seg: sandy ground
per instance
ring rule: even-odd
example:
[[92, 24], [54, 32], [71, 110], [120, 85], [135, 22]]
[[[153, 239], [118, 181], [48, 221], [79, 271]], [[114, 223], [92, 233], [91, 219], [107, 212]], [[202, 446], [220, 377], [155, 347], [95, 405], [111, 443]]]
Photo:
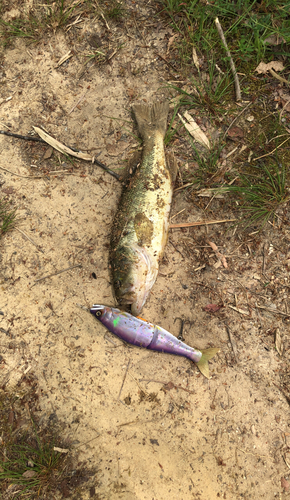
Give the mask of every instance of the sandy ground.
[[[281, 477], [288, 478], [290, 424], [288, 403], [280, 389], [280, 372], [288, 367], [289, 325], [287, 315], [290, 231], [273, 229], [267, 240], [253, 235], [246, 240], [233, 230], [221, 225], [172, 231], [157, 281], [141, 315], [178, 335], [180, 325], [177, 316], [192, 321], [185, 328], [185, 342], [198, 348], [220, 345], [221, 351], [210, 364], [211, 378], [207, 381], [188, 360], [123, 345], [77, 304], [88, 307], [94, 303], [115, 305], [108, 266], [108, 249], [111, 223], [121, 191], [120, 183], [97, 167], [84, 162], [70, 162], [56, 153], [48, 159], [43, 158], [49, 147], [0, 136], [1, 195], [16, 202], [21, 221], [18, 226], [32, 241], [16, 229], [1, 240], [0, 299], [1, 385], [12, 390], [26, 369], [37, 378], [39, 385], [39, 414], [45, 419], [57, 419], [63, 426], [63, 435], [72, 441], [82, 461], [95, 468], [96, 498], [137, 500], [198, 499], [285, 499], [290, 495], [281, 485]], [[169, 28], [145, 29], [147, 49], [133, 22], [128, 21], [126, 30], [117, 27], [112, 30], [124, 45], [108, 65], [84, 65], [79, 54], [89, 52], [88, 39], [92, 33], [102, 34], [104, 26], [97, 20], [81, 24], [75, 37], [68, 38], [59, 33], [37, 46], [27, 46], [21, 41], [5, 51], [1, 67], [1, 98], [13, 98], [0, 106], [1, 127], [26, 135], [37, 125], [64, 143], [90, 153], [116, 170], [125, 166], [125, 161], [138, 147], [138, 141], [131, 134], [130, 102], [140, 100], [151, 102], [166, 95], [162, 86], [170, 77], [163, 62], [154, 55], [155, 45], [164, 54], [171, 33]], [[180, 191], [175, 194], [172, 215], [186, 208], [173, 222], [204, 219], [202, 210]], [[208, 240], [215, 242], [227, 259], [228, 269], [217, 265], [217, 257], [208, 244]], [[208, 218], [227, 218], [220, 201], [214, 200]], [[283, 339], [285, 354], [281, 358], [275, 349], [274, 334], [278, 326]], [[71, 49], [74, 56], [57, 69], [56, 62]], [[212, 303], [225, 306], [214, 314], [204, 311], [204, 307]], [[263, 263], [266, 259], [266, 275], [272, 287], [263, 290]], [[84, 487], [76, 498], [90, 498], [89, 488]], [[79, 266], [45, 279], [39, 279], [72, 266]], [[181, 172], [186, 159], [177, 153]], [[275, 307], [285, 314], [275, 314]], [[257, 304], [269, 309], [257, 309]], [[84, 94], [80, 103], [70, 112]]]

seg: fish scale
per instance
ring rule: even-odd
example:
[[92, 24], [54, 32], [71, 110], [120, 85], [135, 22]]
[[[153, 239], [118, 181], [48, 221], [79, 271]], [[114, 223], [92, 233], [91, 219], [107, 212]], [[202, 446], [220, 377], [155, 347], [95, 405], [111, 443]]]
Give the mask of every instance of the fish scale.
[[110, 259], [115, 295], [120, 306], [129, 308], [134, 315], [139, 314], [157, 277], [159, 265], [168, 237], [170, 211], [177, 168], [176, 160], [173, 155], [166, 155], [164, 149], [164, 138], [166, 131], [169, 106], [167, 102], [159, 102], [152, 105], [133, 105], [133, 110], [143, 142], [142, 160], [134, 175], [126, 185], [123, 190], [113, 224], [111, 236]]

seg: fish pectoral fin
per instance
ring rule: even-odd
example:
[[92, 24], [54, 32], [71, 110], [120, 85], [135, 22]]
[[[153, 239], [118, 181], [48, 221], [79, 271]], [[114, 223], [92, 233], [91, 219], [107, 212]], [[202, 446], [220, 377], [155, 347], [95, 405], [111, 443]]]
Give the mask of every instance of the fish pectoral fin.
[[221, 349], [217, 348], [211, 348], [204, 350], [199, 350], [202, 354], [202, 356], [198, 363], [196, 363], [197, 366], [202, 374], [207, 378], [209, 378], [209, 369], [208, 360], [212, 359], [215, 355]]

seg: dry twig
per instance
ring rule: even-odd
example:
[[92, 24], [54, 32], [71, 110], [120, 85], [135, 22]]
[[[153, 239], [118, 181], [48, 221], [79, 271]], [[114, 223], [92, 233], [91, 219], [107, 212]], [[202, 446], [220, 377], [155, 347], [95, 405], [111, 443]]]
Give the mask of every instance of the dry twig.
[[188, 222], [184, 223], [170, 224], [169, 228], [179, 228], [195, 226], [206, 225], [222, 223], [235, 221], [237, 219], [231, 219], [229, 220], [222, 220], [206, 221]]
[[240, 101], [241, 99], [241, 93], [239, 81], [236, 69], [232, 58], [226, 42], [222, 27], [218, 19], [217, 17], [215, 20], [216, 27], [223, 43], [228, 57], [230, 61], [230, 64], [234, 79], [236, 96], [236, 101]]
[[289, 136], [285, 141], [278, 146], [269, 153], [263, 155], [252, 160], [253, 161], [257, 161], [259, 159], [263, 158], [267, 156], [269, 156], [276, 152], [277, 150], [278, 149], [287, 142], [290, 138]]
[[123, 379], [119, 393], [118, 398], [119, 401], [120, 399], [121, 394], [125, 381], [127, 375], [131, 360], [129, 360], [128, 363]]
[[36, 283], [46, 279], [62, 273], [75, 268], [80, 268], [83, 266], [80, 264], [76, 264], [78, 265], [74, 265], [67, 268], [51, 274], [43, 277], [36, 280], [35, 281], [34, 283]]
[[45, 252], [40, 248], [38, 244], [36, 243], [27, 235], [20, 229], [16, 227], [15, 229], [18, 231], [26, 238], [34, 245], [35, 245], [38, 250], [43, 253]]
[[228, 326], [229, 325], [225, 325], [228, 335], [232, 348], [234, 356], [236, 362], [238, 362], [238, 353], [236, 343], [234, 339]]

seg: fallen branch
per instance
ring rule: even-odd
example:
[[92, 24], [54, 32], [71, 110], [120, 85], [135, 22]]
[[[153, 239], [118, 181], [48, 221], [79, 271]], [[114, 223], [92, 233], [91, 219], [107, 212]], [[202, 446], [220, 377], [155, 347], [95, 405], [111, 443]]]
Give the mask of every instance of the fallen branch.
[[64, 154], [70, 155], [86, 161], [89, 161], [94, 164], [95, 163], [105, 170], [107, 172], [118, 180], [120, 180], [120, 175], [110, 169], [90, 155], [78, 151], [74, 151], [61, 143], [55, 139], [38, 127], [33, 127], [34, 129], [44, 141], [51, 145], [55, 149]]
[[[55, 148], [56, 147], [45, 139], [40, 137], [26, 136], [21, 135], [6, 131], [0, 130], [0, 134], [24, 140], [38, 142], [45, 144], [49, 144], [53, 147], [59, 151], [65, 154], [69, 154], [85, 160], [91, 161], [92, 163], [97, 165], [114, 177], [118, 180], [121, 181], [121, 176], [115, 172], [110, 169], [105, 165], [94, 157], [81, 153], [77, 150], [73, 148], [69, 148], [57, 141], [43, 131], [37, 127], [34, 127], [36, 131], [40, 130], [44, 134], [45, 134], [47, 138], [51, 138], [54, 141], [59, 144], [62, 149]], [[29, 178], [39, 178], [43, 176], [22, 176], [6, 170], [7, 171], [11, 173], [20, 177]], [[86, 158], [80, 156], [76, 155], [84, 155], [88, 157]], [[65, 149], [67, 149], [67, 153], [65, 153]], [[5, 170], [3, 167], [2, 170]]]
[[187, 227], [204, 225], [208, 225], [235, 221], [238, 219], [230, 219], [228, 220], [222, 220], [206, 221], [188, 222], [184, 223], [170, 224], [169, 228], [171, 229], [174, 228], [180, 228]]
[[256, 304], [256, 308], [257, 307], [260, 309], [262, 309], [272, 313], [273, 314], [278, 314], [283, 316], [288, 317], [290, 316], [290, 314], [286, 313], [283, 312], [276, 309], [272, 309], [268, 307], [263, 306]]
[[29, 141], [32, 141], [44, 143], [46, 142], [42, 139], [37, 137], [28, 136], [24, 136], [19, 134], [16, 134], [11, 132], [0, 130], [0, 134], [6, 135], [11, 137], [18, 138]]
[[232, 58], [226, 42], [222, 27], [218, 19], [216, 17], [215, 22], [216, 26], [219, 34], [224, 45], [228, 58], [229, 58], [230, 64], [234, 79], [236, 96], [236, 101], [240, 101], [241, 99], [241, 93], [239, 81], [236, 69]]
[[265, 157], [271, 155], [276, 152], [276, 150], [286, 143], [290, 138], [289, 136], [285, 141], [278, 146], [269, 153], [263, 155], [252, 160], [253, 161], [257, 161], [257, 160]]

